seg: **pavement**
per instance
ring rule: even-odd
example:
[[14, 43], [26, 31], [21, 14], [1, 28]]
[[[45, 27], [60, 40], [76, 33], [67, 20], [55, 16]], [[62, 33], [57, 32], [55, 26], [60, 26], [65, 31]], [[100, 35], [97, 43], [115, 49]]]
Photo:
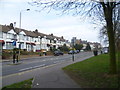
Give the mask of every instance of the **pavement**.
[[72, 60], [63, 62], [58, 64], [52, 65], [52, 66], [48, 68], [44, 68], [41, 74], [39, 71], [39, 75], [38, 73], [34, 78], [32, 86], [32, 88], [80, 88], [80, 85], [79, 85], [68, 76], [62, 69], [62, 68], [66, 66], [77, 62], [82, 61], [88, 58], [93, 57], [91, 56], [87, 57], [85, 57], [74, 61], [74, 63]]

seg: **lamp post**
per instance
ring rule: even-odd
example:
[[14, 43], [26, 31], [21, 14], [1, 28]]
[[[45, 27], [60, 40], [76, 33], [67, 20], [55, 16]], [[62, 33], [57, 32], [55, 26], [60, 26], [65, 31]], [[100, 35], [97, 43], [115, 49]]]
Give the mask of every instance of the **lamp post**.
[[40, 40], [40, 57], [41, 55], [41, 48], [42, 40], [42, 36], [38, 36]]
[[28, 9], [20, 11], [20, 16], [19, 29], [19, 61], [20, 59], [20, 46], [21, 48], [20, 41], [20, 36], [21, 26], [21, 22], [22, 12], [25, 11], [30, 11], [30, 9]]

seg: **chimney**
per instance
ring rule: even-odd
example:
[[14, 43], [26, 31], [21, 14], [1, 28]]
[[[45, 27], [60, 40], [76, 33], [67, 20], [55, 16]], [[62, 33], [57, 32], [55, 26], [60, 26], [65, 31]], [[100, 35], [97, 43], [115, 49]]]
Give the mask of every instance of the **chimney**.
[[13, 23], [10, 23], [10, 29], [14, 29]]
[[65, 39], [63, 38], [65, 37], [61, 36], [62, 39]]
[[53, 36], [53, 33], [51, 33], [51, 36]]
[[38, 33], [38, 29], [37, 29], [34, 31]]

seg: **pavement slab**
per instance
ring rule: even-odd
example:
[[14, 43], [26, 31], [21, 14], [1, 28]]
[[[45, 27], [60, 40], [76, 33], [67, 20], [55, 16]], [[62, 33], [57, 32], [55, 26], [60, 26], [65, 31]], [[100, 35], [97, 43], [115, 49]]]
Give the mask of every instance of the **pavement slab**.
[[43, 69], [42, 73], [38, 72], [40, 73], [36, 75], [33, 82], [32, 88], [80, 88], [80, 86], [74, 81], [65, 73], [64, 72], [62, 69], [64, 67], [70, 64], [78, 62], [86, 59], [91, 57], [93, 56], [89, 56], [89, 57], [82, 58], [73, 62], [72, 60], [70, 61], [68, 61], [54, 65], [55, 66], [48, 67]]

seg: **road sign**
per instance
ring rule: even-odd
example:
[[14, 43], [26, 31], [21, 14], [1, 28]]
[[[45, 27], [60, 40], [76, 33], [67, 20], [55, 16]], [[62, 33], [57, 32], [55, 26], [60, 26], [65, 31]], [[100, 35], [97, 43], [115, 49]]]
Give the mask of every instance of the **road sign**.
[[12, 45], [13, 43], [13, 46], [16, 46], [16, 41], [13, 41]]

